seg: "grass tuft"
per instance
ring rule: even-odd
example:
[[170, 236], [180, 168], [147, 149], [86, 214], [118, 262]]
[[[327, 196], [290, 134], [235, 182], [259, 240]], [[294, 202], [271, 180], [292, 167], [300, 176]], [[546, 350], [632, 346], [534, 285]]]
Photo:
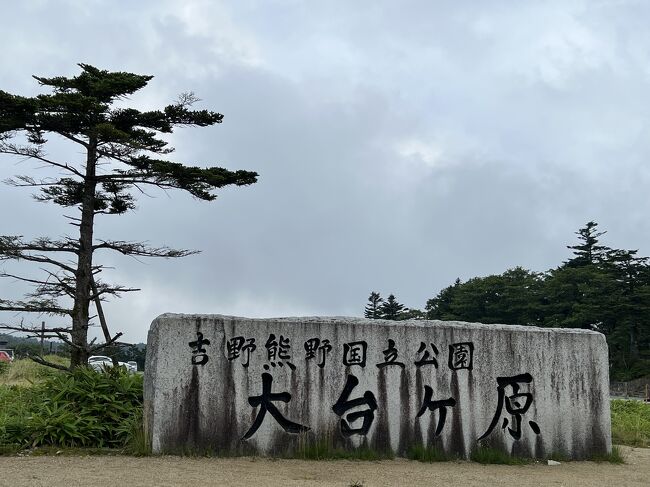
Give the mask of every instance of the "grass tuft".
[[301, 445], [297, 451], [288, 457], [307, 460], [351, 460], [372, 461], [388, 459], [393, 459], [395, 456], [388, 452], [380, 452], [364, 445], [352, 450], [348, 450], [332, 446], [331, 441], [323, 440], [306, 442]]
[[624, 464], [625, 462], [624, 456], [621, 450], [618, 446], [614, 445], [610, 454], [601, 454], [595, 455], [589, 459], [599, 463], [606, 462], [614, 464]]
[[446, 453], [440, 449], [435, 447], [420, 445], [414, 445], [407, 450], [407, 458], [422, 462], [444, 462], [457, 460], [458, 457]]
[[485, 446], [480, 446], [471, 452], [470, 458], [472, 461], [483, 464], [522, 465], [527, 464], [532, 462], [532, 459], [513, 456], [501, 450]]
[[125, 438], [125, 443], [124, 452], [137, 457], [150, 455], [151, 453], [144, 431], [144, 426], [142, 414], [142, 409], [138, 408], [135, 413], [122, 422], [123, 423], [119, 427], [124, 434]]

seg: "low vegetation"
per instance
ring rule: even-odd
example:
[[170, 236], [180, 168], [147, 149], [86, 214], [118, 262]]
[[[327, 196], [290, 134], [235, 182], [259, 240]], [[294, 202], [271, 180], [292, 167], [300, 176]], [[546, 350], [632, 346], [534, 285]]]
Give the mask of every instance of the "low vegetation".
[[453, 456], [446, 453], [441, 449], [429, 446], [419, 445], [413, 445], [407, 452], [407, 458], [423, 462], [441, 462], [457, 460], [458, 456]]
[[521, 465], [531, 463], [532, 459], [513, 456], [510, 455], [501, 450], [492, 448], [485, 446], [480, 446], [471, 452], [470, 459], [472, 461], [483, 464]]
[[324, 440], [313, 442], [308, 442], [302, 445], [291, 457], [306, 460], [358, 460], [371, 461], [391, 459], [394, 457], [391, 453], [378, 451], [368, 446], [364, 445], [354, 450], [348, 450], [338, 447], [334, 447], [330, 441]]
[[612, 420], [612, 439], [614, 444], [626, 445], [636, 447], [650, 447], [650, 403], [632, 400], [614, 400], [611, 402]]
[[625, 463], [624, 455], [618, 445], [613, 445], [611, 453], [605, 454], [601, 454], [595, 455], [590, 458], [591, 461], [599, 462], [606, 462], [616, 464], [621, 464]]
[[41, 382], [30, 386], [12, 385], [0, 387], [0, 448], [9, 451], [13, 449], [48, 446], [99, 448], [124, 448], [138, 442], [138, 432], [141, 428], [134, 428], [134, 422], [141, 423], [142, 397], [142, 375], [129, 374], [120, 369], [112, 369], [107, 373], [100, 373], [88, 368], [80, 368], [71, 373], [55, 373]]
[[[5, 366], [0, 368], [0, 386], [5, 385], [30, 386], [44, 381], [49, 378], [62, 374], [62, 371], [41, 365], [29, 359], [20, 359], [9, 363], [2, 362]], [[69, 359], [56, 355], [47, 355], [45, 358], [50, 362], [65, 366], [69, 366]]]

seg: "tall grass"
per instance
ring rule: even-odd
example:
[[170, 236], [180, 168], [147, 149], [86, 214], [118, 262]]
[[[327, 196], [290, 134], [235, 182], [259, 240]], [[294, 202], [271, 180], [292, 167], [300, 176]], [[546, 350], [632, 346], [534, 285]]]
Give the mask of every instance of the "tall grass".
[[613, 443], [637, 447], [650, 447], [650, 404], [632, 400], [613, 400], [611, 403], [612, 421], [612, 439]]
[[[0, 375], [0, 385], [12, 385], [29, 386], [37, 382], [41, 382], [47, 379], [61, 374], [62, 371], [39, 364], [29, 359], [17, 359], [7, 365], [5, 370]], [[69, 359], [55, 355], [49, 355], [44, 358], [51, 362], [66, 366], [69, 366]]]

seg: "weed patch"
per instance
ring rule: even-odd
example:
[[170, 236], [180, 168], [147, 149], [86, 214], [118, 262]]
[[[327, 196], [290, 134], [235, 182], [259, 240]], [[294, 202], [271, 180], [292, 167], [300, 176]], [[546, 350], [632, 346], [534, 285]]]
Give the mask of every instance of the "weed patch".
[[321, 440], [305, 442], [299, 447], [297, 451], [286, 458], [293, 458], [309, 460], [349, 460], [372, 461], [388, 459], [393, 459], [395, 456], [388, 452], [381, 452], [364, 445], [357, 448], [349, 450], [332, 446], [331, 441], [325, 439]]
[[602, 462], [606, 462], [614, 464], [624, 464], [625, 460], [621, 450], [618, 446], [614, 445], [610, 454], [601, 454], [595, 455], [589, 459], [599, 463]]
[[632, 400], [612, 400], [611, 405], [612, 429], [612, 439], [613, 443], [636, 447], [650, 447], [650, 404]]
[[480, 446], [471, 452], [470, 458], [472, 461], [483, 464], [522, 465], [532, 463], [532, 459], [512, 456], [507, 453], [500, 450], [485, 446]]
[[408, 449], [407, 454], [408, 459], [424, 462], [442, 462], [458, 460], [458, 456], [451, 455], [446, 453], [441, 449], [429, 446], [415, 445]]

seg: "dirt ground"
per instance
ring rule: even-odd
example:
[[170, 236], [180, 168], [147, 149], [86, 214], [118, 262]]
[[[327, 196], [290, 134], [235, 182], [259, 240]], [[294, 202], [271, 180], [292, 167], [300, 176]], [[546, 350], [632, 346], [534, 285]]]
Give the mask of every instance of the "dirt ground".
[[423, 463], [401, 459], [375, 462], [278, 460], [255, 458], [203, 458], [159, 457], [139, 458], [119, 456], [74, 456], [0, 457], [0, 486], [15, 487], [102, 486], [155, 487], [176, 486], [352, 486], [457, 486], [514, 485], [518, 487], [563, 486], [571, 487], [588, 486], [650, 486], [650, 449], [623, 448], [627, 464], [615, 465], [604, 463], [580, 462], [563, 463], [557, 467], [538, 464], [519, 466], [483, 465], [466, 462]]

